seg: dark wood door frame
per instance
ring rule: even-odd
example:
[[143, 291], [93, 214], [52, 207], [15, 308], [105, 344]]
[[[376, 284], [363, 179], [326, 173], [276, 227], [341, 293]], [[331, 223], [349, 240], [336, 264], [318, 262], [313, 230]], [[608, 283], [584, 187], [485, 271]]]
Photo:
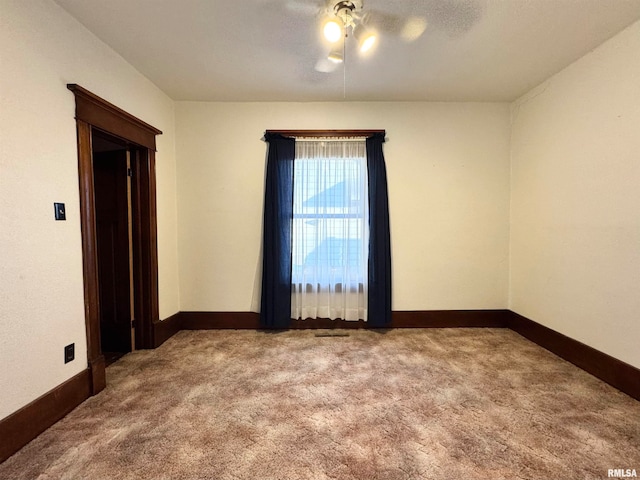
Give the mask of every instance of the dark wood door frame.
[[136, 348], [154, 348], [154, 324], [159, 323], [156, 195], [155, 166], [156, 136], [162, 132], [76, 84], [68, 84], [67, 88], [75, 94], [80, 198], [80, 215], [82, 238], [85, 314], [87, 342], [88, 366], [91, 378], [92, 394], [96, 394], [106, 386], [105, 371], [105, 361], [100, 344], [99, 287], [94, 183], [92, 153], [92, 130], [97, 129], [125, 140], [132, 148], [132, 160], [133, 180], [132, 184], [134, 289], [136, 322]]

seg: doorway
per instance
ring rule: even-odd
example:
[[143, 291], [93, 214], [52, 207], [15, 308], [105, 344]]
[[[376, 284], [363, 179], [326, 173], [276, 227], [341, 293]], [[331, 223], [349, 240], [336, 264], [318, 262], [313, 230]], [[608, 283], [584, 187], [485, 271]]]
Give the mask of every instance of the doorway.
[[133, 289], [133, 254], [131, 184], [131, 147], [121, 140], [95, 129], [92, 133], [92, 143], [96, 230], [100, 313], [100, 334], [101, 350], [107, 366], [135, 348], [135, 297]]
[[[155, 348], [157, 342], [156, 326], [159, 322], [157, 232], [155, 165], [156, 137], [161, 131], [76, 84], [68, 84], [67, 88], [75, 94], [80, 202], [80, 220], [82, 236], [85, 318], [90, 392], [94, 395], [106, 387], [105, 360], [101, 338], [102, 330], [101, 297], [109, 296], [109, 287], [101, 288], [105, 280], [100, 278], [98, 244], [98, 228], [96, 202], [96, 182], [102, 182], [101, 173], [95, 178], [94, 168], [106, 170], [105, 177], [112, 175], [111, 169], [122, 168], [123, 162], [115, 158], [128, 157], [127, 178], [128, 241], [127, 252], [115, 248], [113, 257], [129, 259], [128, 280], [114, 272], [115, 278], [124, 278], [128, 293], [113, 293], [120, 290], [112, 290], [110, 296], [122, 296], [125, 300], [116, 300], [113, 304], [126, 305], [129, 298], [129, 317], [123, 314], [119, 334], [112, 334], [122, 342], [118, 348], [125, 349]], [[131, 335], [131, 319], [135, 319], [135, 339]], [[112, 180], [111, 188], [117, 191], [123, 187], [112, 186], [116, 180]], [[107, 166], [102, 165], [102, 153], [110, 160], [104, 160]], [[99, 146], [106, 139], [111, 147]], [[110, 231], [115, 232], [121, 227], [112, 227]], [[128, 342], [125, 332], [126, 327], [129, 333]], [[116, 212], [123, 209], [116, 207]]]

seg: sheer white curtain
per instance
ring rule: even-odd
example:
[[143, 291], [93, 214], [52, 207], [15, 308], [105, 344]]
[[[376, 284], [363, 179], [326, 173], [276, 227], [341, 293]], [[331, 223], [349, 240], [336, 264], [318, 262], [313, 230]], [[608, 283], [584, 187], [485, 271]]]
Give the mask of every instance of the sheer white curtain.
[[365, 139], [298, 139], [296, 141], [294, 169], [293, 233], [292, 258], [292, 318], [324, 318], [350, 320], [367, 320], [368, 208], [366, 149]]

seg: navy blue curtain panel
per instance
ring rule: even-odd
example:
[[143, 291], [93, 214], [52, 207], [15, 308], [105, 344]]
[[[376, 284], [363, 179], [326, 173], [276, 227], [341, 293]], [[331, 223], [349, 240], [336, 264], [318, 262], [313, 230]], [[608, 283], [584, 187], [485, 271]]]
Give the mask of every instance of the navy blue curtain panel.
[[261, 308], [260, 320], [262, 328], [273, 329], [285, 329], [290, 326], [291, 318], [292, 248], [293, 190], [293, 170], [295, 154], [295, 140], [278, 134], [266, 133], [265, 140], [268, 144], [264, 208], [263, 257]]
[[391, 272], [391, 253], [387, 180], [385, 163], [382, 146], [385, 140], [385, 133], [375, 133], [374, 135], [366, 139], [366, 145], [369, 191], [369, 251], [368, 274], [368, 327], [387, 327], [391, 325], [391, 289], [392, 285]]

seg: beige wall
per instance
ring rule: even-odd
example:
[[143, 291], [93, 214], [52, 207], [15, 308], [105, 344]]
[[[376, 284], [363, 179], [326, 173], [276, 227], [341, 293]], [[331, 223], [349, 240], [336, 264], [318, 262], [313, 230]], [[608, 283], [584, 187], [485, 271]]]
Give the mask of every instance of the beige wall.
[[[83, 293], [74, 96], [66, 87], [66, 83], [77, 83], [162, 130], [164, 134], [158, 137], [157, 171], [160, 296], [161, 318], [168, 316], [179, 310], [178, 286], [173, 102], [138, 72], [50, 0], [0, 0], [0, 208], [2, 212], [0, 237], [0, 419], [18, 409], [86, 368], [87, 364]], [[54, 222], [53, 202], [66, 202], [67, 222]], [[63, 362], [63, 347], [75, 342], [77, 359], [66, 366]]]
[[176, 148], [178, 163], [180, 293], [182, 310], [249, 311], [252, 304], [252, 293], [260, 250], [266, 144], [261, 139], [264, 129], [303, 129], [386, 128], [388, 140], [384, 148], [388, 170], [394, 285], [393, 308], [397, 310], [426, 309], [479, 309], [506, 308], [508, 283], [509, 141], [509, 109], [507, 104], [439, 103], [215, 103], [177, 102], [176, 107]]
[[640, 368], [640, 22], [638, 22], [518, 100], [513, 106], [512, 145], [511, 286], [510, 308], [516, 312]]

